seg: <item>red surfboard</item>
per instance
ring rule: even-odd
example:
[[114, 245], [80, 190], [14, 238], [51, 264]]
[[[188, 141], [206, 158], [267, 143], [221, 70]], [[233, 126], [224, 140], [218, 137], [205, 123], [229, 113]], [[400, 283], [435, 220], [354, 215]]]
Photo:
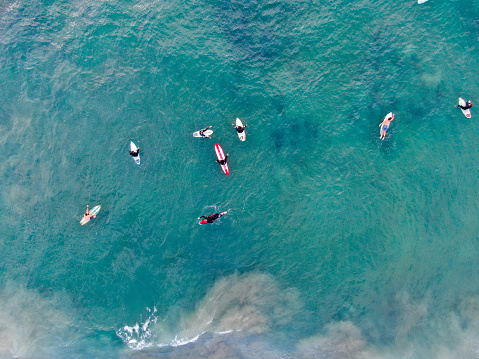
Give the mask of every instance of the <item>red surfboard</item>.
[[[219, 144], [215, 144], [215, 152], [217, 156], [218, 160], [225, 160], [226, 157], [222, 148]], [[227, 162], [224, 163], [226, 164], [220, 164], [221, 167], [223, 171], [226, 175], [229, 175], [229, 167]]]

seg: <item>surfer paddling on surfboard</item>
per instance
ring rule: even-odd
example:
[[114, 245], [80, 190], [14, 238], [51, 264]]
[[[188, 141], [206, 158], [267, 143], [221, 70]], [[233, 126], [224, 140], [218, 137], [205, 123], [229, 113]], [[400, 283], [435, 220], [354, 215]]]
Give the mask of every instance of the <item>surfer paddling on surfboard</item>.
[[137, 157], [139, 154], [140, 147], [139, 149], [138, 147], [136, 151], [130, 151], [130, 155], [134, 157]]
[[243, 125], [242, 121], [238, 118], [236, 120], [236, 124], [233, 124], [237, 132], [238, 136], [241, 141], [245, 141], [246, 139], [245, 129], [246, 125]]
[[386, 116], [383, 121], [379, 126], [381, 128], [380, 131], [380, 139], [383, 140], [385, 139], [388, 128], [389, 128], [390, 122], [394, 120], [394, 116], [395, 116], [392, 112], [387, 115]]
[[220, 165], [224, 165], [227, 164], [227, 159], [229, 155], [230, 154], [226, 154], [225, 158], [222, 160], [216, 160], [216, 163], [217, 161]]
[[466, 110], [471, 108], [472, 107], [473, 107], [472, 101], [470, 100], [468, 100], [466, 104], [463, 106], [460, 104], [457, 105], [457, 107], [463, 109], [461, 110]]
[[83, 217], [84, 220], [88, 221], [92, 218], [96, 218], [96, 215], [90, 215], [89, 207], [87, 204], [87, 208], [85, 213]]
[[213, 126], [209, 126], [199, 131], [199, 135], [202, 137], [208, 138], [212, 138], [208, 135], [204, 133], [212, 127]]
[[227, 214], [227, 212], [224, 212], [220, 213], [215, 213], [208, 216], [201, 216], [197, 218], [199, 219], [203, 219], [199, 222], [200, 226], [202, 224], [212, 223], [216, 220]]
[[247, 127], [246, 125], [241, 126], [237, 126], [233, 124], [233, 125], [238, 133], [243, 133], [246, 126]]

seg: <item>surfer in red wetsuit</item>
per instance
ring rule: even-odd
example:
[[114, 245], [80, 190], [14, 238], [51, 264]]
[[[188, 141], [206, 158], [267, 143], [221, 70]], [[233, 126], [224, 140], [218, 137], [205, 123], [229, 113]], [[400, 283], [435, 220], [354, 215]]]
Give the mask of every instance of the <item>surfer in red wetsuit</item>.
[[220, 213], [215, 213], [208, 216], [201, 216], [197, 218], [200, 219], [202, 218], [201, 222], [198, 224], [203, 224], [212, 223], [216, 220], [223, 216], [223, 215], [227, 214], [227, 212], [224, 212]]

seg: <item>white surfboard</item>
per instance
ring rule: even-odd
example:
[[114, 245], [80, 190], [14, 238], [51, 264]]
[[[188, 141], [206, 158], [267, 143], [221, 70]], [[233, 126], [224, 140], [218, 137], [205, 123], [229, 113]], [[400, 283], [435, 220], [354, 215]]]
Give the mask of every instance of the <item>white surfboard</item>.
[[[96, 205], [98, 206], [93, 207], [89, 212], [90, 215], [97, 215], [101, 208], [101, 205]], [[84, 216], [80, 222], [81, 225], [84, 225], [90, 221], [90, 218], [85, 217]]]
[[418, 4], [421, 4], [426, 2], [429, 0], [418, 0]]
[[[237, 132], [240, 140], [243, 141], [247, 140], [246, 139], [246, 136], [244, 128], [242, 132]], [[243, 125], [242, 121], [238, 118], [236, 120], [236, 127], [243, 127]]]
[[[130, 150], [131, 152], [135, 152], [139, 149], [138, 148], [131, 140], [130, 145]], [[139, 165], [140, 165], [140, 155], [138, 152], [138, 156], [133, 156], [133, 158], [136, 164]]]
[[[465, 110], [461, 108], [461, 109], [463, 113], [467, 118], [471, 118], [472, 116], [470, 109], [467, 109]], [[466, 106], [466, 103], [464, 99], [460, 98], [459, 99], [458, 104], [461, 106]]]
[[197, 131], [193, 133], [193, 136], [196, 137], [201, 137], [206, 138], [206, 136], [212, 136], [210, 135], [214, 133], [213, 132], [212, 130], [207, 130], [202, 134], [204, 134], [203, 137], [200, 133], [200, 131]]

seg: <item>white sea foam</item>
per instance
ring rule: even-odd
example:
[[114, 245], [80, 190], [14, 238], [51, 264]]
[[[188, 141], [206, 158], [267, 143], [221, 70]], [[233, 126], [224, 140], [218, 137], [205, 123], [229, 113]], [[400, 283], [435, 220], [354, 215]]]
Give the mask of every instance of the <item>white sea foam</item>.
[[180, 319], [174, 328], [165, 327], [166, 321], [158, 322], [154, 312], [140, 328], [138, 324], [132, 327], [126, 326], [117, 332], [118, 336], [132, 349], [138, 350], [152, 346], [180, 346], [194, 342], [205, 333], [214, 333], [218, 335], [223, 335], [241, 331], [244, 335], [266, 333], [273, 327], [290, 322], [300, 307], [297, 294], [294, 290], [282, 290], [274, 279], [270, 276], [262, 274], [252, 274], [248, 275], [232, 275], [217, 281], [213, 287], [200, 302], [193, 313], [183, 313]]
[[119, 333], [131, 349], [167, 350], [167, 358], [290, 358], [307, 359], [314, 358], [337, 359], [343, 358], [360, 359], [433, 358], [445, 359], [454, 358], [468, 359], [477, 358], [479, 353], [479, 297], [466, 300], [444, 317], [431, 312], [431, 299], [412, 300], [406, 292], [399, 292], [392, 302], [397, 316], [391, 324], [393, 337], [386, 340], [377, 334], [379, 327], [373, 323], [356, 323], [351, 320], [325, 323], [321, 332], [298, 341], [294, 350], [279, 349], [277, 342], [283, 324], [294, 324], [294, 314], [301, 310], [297, 297], [289, 290], [280, 290], [279, 286], [270, 276], [258, 274], [243, 275], [235, 275], [219, 280], [198, 304], [194, 312], [183, 316], [174, 327], [165, 327], [166, 321], [161, 322], [151, 317], [142, 325], [128, 327], [130, 336], [135, 334], [139, 339], [130, 343]]
[[155, 306], [151, 311], [148, 307], [147, 310], [150, 314], [144, 323], [140, 324], [136, 323], [135, 325], [131, 326], [126, 325], [115, 333], [127, 344], [130, 349], [140, 350], [149, 347], [153, 345], [153, 335], [151, 327], [155, 325], [158, 319], [156, 314], [157, 310]]

